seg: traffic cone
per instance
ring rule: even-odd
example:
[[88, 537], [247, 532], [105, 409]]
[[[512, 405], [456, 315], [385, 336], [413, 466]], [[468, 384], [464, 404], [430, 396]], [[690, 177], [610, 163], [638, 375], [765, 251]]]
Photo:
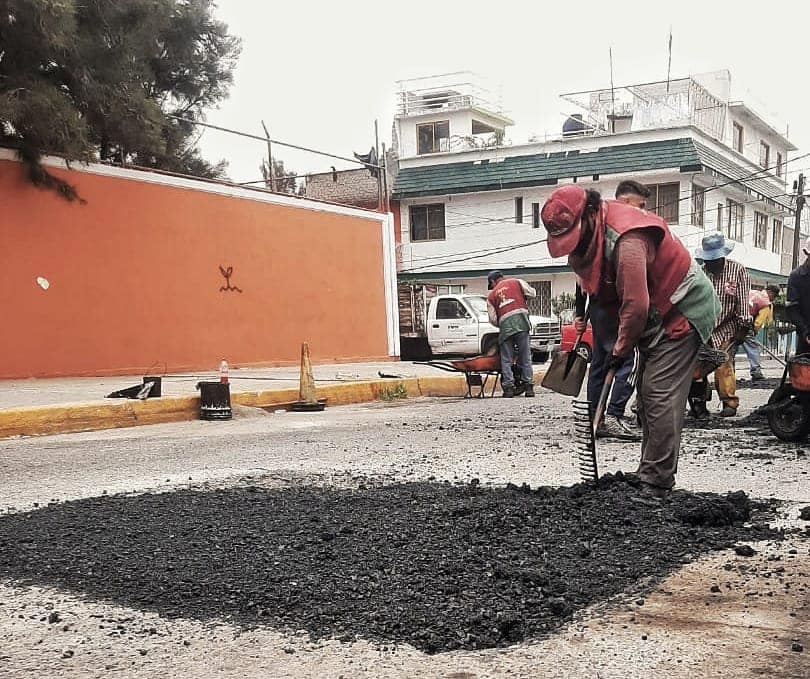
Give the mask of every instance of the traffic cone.
[[309, 352], [308, 344], [303, 342], [301, 352], [301, 360], [299, 385], [299, 401], [292, 404], [291, 410], [300, 412], [304, 411], [308, 412], [325, 410], [325, 402], [318, 401], [316, 394], [316, 390]]

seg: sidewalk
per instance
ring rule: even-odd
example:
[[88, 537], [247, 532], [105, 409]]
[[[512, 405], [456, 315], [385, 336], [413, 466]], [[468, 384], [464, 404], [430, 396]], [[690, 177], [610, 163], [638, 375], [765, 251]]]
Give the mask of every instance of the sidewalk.
[[[199, 417], [199, 392], [195, 389], [198, 381], [219, 381], [217, 372], [200, 372], [162, 376], [162, 397], [142, 400], [104, 398], [108, 393], [141, 383], [143, 376], [131, 376], [0, 380], [0, 439], [19, 435], [38, 435], [84, 431], [195, 419]], [[462, 396], [467, 393], [463, 375], [450, 374], [428, 366], [405, 362], [329, 364], [312, 366], [319, 398], [327, 398], [327, 405], [342, 405], [381, 399], [400, 385], [412, 396]], [[298, 399], [299, 367], [232, 369], [230, 375], [232, 405], [265, 408], [282, 408]], [[535, 366], [536, 382], [542, 377], [542, 366]], [[380, 373], [396, 377], [383, 378]]]

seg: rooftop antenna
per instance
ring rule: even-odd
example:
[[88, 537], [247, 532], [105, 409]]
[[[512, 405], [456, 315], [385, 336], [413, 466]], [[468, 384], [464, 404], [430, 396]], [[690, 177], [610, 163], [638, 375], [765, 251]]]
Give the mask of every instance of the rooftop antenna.
[[613, 70], [612, 51], [612, 47], [609, 47], [610, 78], [611, 86], [611, 132], [615, 134], [615, 96], [614, 85]]
[[668, 45], [668, 57], [667, 80], [667, 95], [670, 91], [670, 80], [671, 68], [672, 46], [672, 26], [670, 26], [669, 38]]

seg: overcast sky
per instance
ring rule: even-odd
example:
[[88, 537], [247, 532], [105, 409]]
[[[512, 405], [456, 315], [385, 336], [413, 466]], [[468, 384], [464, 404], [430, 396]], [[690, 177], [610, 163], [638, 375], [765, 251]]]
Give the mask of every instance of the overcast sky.
[[[559, 93], [607, 87], [610, 81], [608, 53], [612, 47], [615, 85], [666, 79], [668, 38], [671, 25], [673, 35], [672, 78], [727, 68], [732, 72], [732, 97], [744, 100], [782, 131], [789, 125], [789, 136], [802, 152], [810, 151], [810, 103], [806, 75], [810, 66], [810, 9], [807, 2], [754, 3], [683, 0], [677, 3], [570, 0], [562, 2], [486, 2], [445, 0], [389, 2], [385, 0], [306, 1], [220, 0], [217, 14], [244, 43], [230, 98], [208, 116], [209, 122], [262, 135], [260, 120], [265, 119], [273, 138], [348, 156], [372, 146], [374, 119], [379, 119], [381, 142], [390, 143], [396, 80], [462, 70], [478, 71], [502, 86], [503, 104], [517, 124], [506, 135], [515, 143], [526, 142], [530, 133], [559, 132], [565, 113], [573, 112], [558, 97]], [[258, 167], [266, 151], [263, 144], [208, 130], [202, 137], [202, 152], [209, 160], [228, 159], [230, 177], [237, 182], [260, 179]], [[273, 153], [299, 173], [350, 166], [342, 162], [278, 148]], [[788, 170], [810, 169], [810, 162], [799, 162]]]

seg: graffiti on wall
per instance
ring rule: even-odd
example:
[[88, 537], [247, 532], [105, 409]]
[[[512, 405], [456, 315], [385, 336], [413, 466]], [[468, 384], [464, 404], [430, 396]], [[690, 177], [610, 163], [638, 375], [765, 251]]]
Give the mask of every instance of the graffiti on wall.
[[225, 279], [226, 285], [220, 287], [220, 292], [234, 291], [242, 294], [243, 290], [236, 286], [232, 285], [230, 280], [233, 273], [233, 268], [234, 267], [230, 266], [226, 268], [220, 265], [219, 268], [221, 274]]

